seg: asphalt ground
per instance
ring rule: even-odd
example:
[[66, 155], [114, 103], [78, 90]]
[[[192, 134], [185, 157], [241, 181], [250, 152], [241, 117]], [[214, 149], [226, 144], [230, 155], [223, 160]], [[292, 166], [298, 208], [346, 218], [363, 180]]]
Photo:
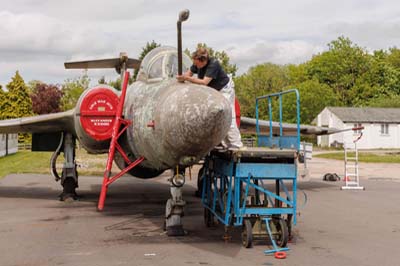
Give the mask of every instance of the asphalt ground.
[[267, 243], [256, 243], [252, 249], [242, 248], [239, 229], [232, 231], [232, 240], [226, 243], [222, 238], [224, 231], [222, 225], [211, 229], [204, 226], [203, 210], [199, 199], [194, 196], [196, 168], [192, 171], [193, 179], [184, 186], [184, 198], [187, 202], [184, 220], [187, 235], [183, 237], [169, 237], [162, 231], [165, 203], [169, 196], [168, 173], [148, 181], [125, 176], [110, 186], [104, 212], [97, 212], [96, 208], [101, 182], [99, 177], [80, 177], [79, 194], [83, 197], [78, 201], [67, 203], [58, 201], [57, 197], [60, 192], [60, 185], [52, 180], [51, 175], [15, 174], [0, 179], [0, 266], [61, 265], [196, 265], [369, 265], [400, 265], [400, 191], [399, 164], [360, 164], [361, 185], [366, 187], [365, 191], [340, 191], [343, 182], [321, 182], [323, 174], [330, 172], [343, 174], [344, 162], [315, 158], [309, 164], [310, 178], [298, 181], [298, 222], [294, 229], [294, 239], [288, 246], [287, 259], [279, 260], [270, 255], [264, 255], [264, 250], [271, 248]]

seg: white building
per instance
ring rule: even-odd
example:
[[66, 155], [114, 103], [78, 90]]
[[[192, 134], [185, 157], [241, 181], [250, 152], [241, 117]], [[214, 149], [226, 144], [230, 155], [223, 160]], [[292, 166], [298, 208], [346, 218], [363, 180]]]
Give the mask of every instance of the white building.
[[0, 134], [0, 157], [10, 154], [16, 153], [18, 150], [18, 134]]
[[[344, 129], [363, 126], [364, 128], [362, 137], [357, 143], [357, 147], [361, 149], [394, 148], [400, 148], [400, 108], [363, 108], [341, 107], [326, 107], [316, 118], [317, 126], [331, 127], [340, 129]], [[349, 131], [346, 132], [322, 136], [318, 136], [318, 146], [333, 146], [351, 142], [359, 136], [359, 132]]]

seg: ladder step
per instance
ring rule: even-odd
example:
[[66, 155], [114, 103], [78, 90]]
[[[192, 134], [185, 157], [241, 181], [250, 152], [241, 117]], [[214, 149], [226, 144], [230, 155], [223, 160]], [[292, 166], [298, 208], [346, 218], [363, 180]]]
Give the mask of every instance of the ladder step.
[[345, 159], [350, 160], [357, 160], [357, 157], [348, 157]]
[[355, 168], [359, 165], [346, 165], [346, 168]]
[[357, 174], [347, 173], [347, 176], [359, 176]]
[[348, 181], [347, 180], [346, 185], [354, 185], [358, 186], [359, 185], [358, 182], [352, 181]]

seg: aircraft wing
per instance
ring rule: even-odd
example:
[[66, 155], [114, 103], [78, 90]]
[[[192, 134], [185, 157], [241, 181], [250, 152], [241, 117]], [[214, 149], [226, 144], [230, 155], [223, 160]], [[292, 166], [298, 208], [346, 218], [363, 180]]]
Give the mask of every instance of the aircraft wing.
[[[307, 125], [300, 125], [300, 134], [305, 135], [324, 135], [337, 133], [344, 131], [339, 129], [334, 128], [322, 127]], [[256, 119], [247, 117], [241, 117], [240, 129], [241, 133], [256, 134]], [[282, 123], [282, 127], [283, 135], [295, 135], [297, 131], [297, 125], [289, 123]], [[259, 120], [259, 124], [260, 132], [264, 134], [269, 134], [270, 126], [270, 122], [265, 120]], [[280, 127], [280, 123], [272, 121], [272, 128], [273, 134], [279, 135]]]
[[12, 119], [4, 120], [0, 120], [0, 133], [35, 133], [56, 132], [65, 131], [74, 132], [74, 123], [73, 119], [74, 109], [64, 112], [42, 115]]

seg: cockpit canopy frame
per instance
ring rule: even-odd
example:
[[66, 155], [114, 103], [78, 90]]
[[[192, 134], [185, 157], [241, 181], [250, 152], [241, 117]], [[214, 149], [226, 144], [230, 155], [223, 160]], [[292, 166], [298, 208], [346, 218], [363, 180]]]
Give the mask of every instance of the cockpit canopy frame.
[[[147, 82], [156, 82], [165, 79], [172, 78], [176, 76], [178, 72], [178, 62], [177, 49], [173, 47], [169, 46], [162, 46], [154, 49], [149, 52], [142, 61], [138, 75], [137, 80]], [[185, 54], [183, 54], [182, 59], [183, 72], [185, 72], [191, 67], [192, 63], [189, 57]]]

